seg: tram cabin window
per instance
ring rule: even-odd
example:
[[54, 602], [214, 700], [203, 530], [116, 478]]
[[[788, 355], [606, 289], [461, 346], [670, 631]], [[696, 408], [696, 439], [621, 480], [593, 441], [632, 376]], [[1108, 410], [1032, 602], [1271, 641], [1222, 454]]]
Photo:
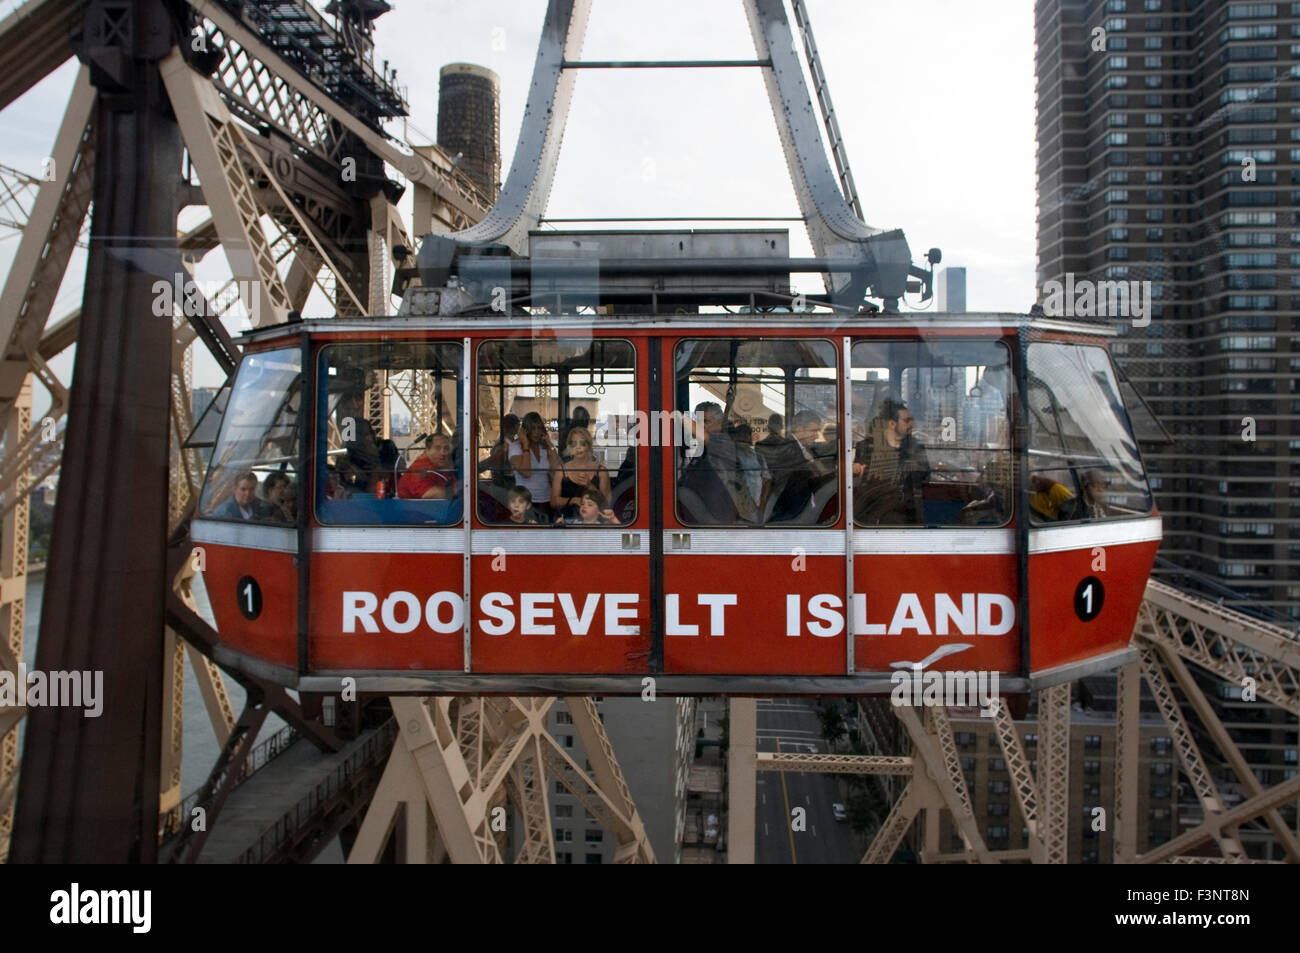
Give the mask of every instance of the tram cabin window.
[[462, 520], [462, 456], [459, 430], [462, 396], [463, 349], [460, 345], [435, 342], [384, 341], [373, 343], [337, 344], [324, 347], [319, 355], [316, 513], [322, 523], [338, 525], [448, 525]]
[[298, 466], [300, 442], [299, 425], [302, 391], [301, 355], [297, 348], [250, 354], [240, 364], [213, 452], [199, 508], [201, 517], [276, 525], [295, 525], [297, 521]]
[[675, 503], [678, 520], [690, 526], [749, 526], [832, 525], [839, 512], [839, 380], [837, 351], [830, 342], [816, 339], [746, 339], [710, 338], [682, 340], [675, 349], [675, 404], [682, 416], [681, 437], [674, 449], [676, 482]]
[[858, 341], [852, 349], [854, 518], [861, 526], [999, 526], [1008, 523], [1013, 509], [1010, 409], [1014, 386], [1009, 349], [999, 341], [942, 339], [914, 341]]
[[[636, 414], [635, 350], [626, 340], [581, 337], [575, 338], [515, 338], [482, 342], [477, 351], [477, 434], [475, 447], [478, 515], [487, 524], [533, 528], [582, 524], [614, 526], [630, 524], [636, 517], [636, 454], [646, 430]], [[583, 496], [591, 490], [602, 503], [595, 520], [583, 515]]]
[[1104, 348], [1034, 341], [1028, 348], [1028, 375], [1030, 516], [1035, 523], [1108, 520], [1141, 517], [1149, 514], [1153, 502], [1111, 361]]

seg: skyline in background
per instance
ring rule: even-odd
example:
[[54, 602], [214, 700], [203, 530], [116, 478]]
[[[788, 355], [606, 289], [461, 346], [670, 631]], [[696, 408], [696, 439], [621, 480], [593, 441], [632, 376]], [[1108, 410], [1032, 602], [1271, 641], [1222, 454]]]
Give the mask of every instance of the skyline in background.
[[[807, 0], [809, 14], [868, 225], [904, 229], [915, 262], [936, 245], [944, 252], [943, 266], [967, 267], [968, 310], [1027, 312], [1035, 297], [1034, 45], [1032, 7], [1024, 0], [984, 8], [949, 0], [919, 0], [907, 5]], [[798, 216], [798, 208], [759, 69], [584, 70], [577, 79], [547, 214], [562, 218], [646, 215]], [[437, 122], [438, 70], [449, 62], [471, 62], [493, 69], [500, 78], [502, 177], [508, 175], [531, 78], [545, 6], [536, 0], [470, 3], [466, 0], [405, 0], [376, 22], [375, 66], [388, 59], [409, 99], [408, 138], [415, 143], [433, 141]], [[664, 0], [651, 18], [628, 0], [595, 0], [582, 50], [585, 59], [753, 59], [754, 51], [741, 3]], [[57, 131], [78, 64], [71, 60], [4, 112], [0, 162], [36, 175]], [[80, 305], [86, 254], [76, 251], [51, 316], [56, 320]], [[195, 348], [195, 385], [218, 384], [222, 377], [203, 348]], [[805, 227], [794, 223], [755, 223], [755, 227], [789, 227], [792, 256], [811, 254]], [[214, 252], [199, 266], [198, 278], [216, 281], [230, 276], [222, 255]], [[19, 239], [10, 231], [0, 241], [0, 269], [7, 271]], [[71, 372], [71, 350], [51, 365], [67, 380]], [[324, 314], [325, 299], [316, 291], [305, 314]], [[193, 225], [206, 212], [190, 208], [181, 217], [182, 226]], [[699, 223], [697, 227], [748, 227], [743, 223]], [[400, 203], [409, 223], [410, 189]], [[40, 414], [49, 401], [38, 392], [35, 410]], [[0, 1], [0, 17], [20, 5]], [[804, 290], [820, 290], [820, 281], [804, 279]], [[404, 122], [397, 120], [388, 129], [400, 138]], [[693, 227], [687, 222], [644, 227]]]

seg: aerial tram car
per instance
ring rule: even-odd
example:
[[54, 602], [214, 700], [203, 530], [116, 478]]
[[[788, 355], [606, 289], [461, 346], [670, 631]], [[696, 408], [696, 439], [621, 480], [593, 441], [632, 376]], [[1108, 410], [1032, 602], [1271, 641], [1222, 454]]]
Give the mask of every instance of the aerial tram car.
[[[408, 289], [400, 316], [297, 321], [244, 334], [245, 354], [230, 387], [193, 441], [212, 446], [207, 478], [191, 530], [221, 640], [217, 660], [305, 691], [333, 691], [347, 675], [364, 691], [642, 693], [647, 676], [666, 694], [763, 693], [849, 694], [888, 691], [895, 670], [999, 672], [1002, 692], [1023, 691], [1123, 662], [1161, 532], [1104, 328], [1023, 315], [887, 313], [837, 308], [828, 299], [793, 308], [780, 232], [576, 236], [568, 247], [636, 245], [623, 259], [602, 259], [599, 283], [555, 280], [559, 265], [466, 257], [458, 281]], [[692, 240], [701, 268], [645, 267], [660, 246]], [[707, 249], [712, 241], [754, 252], [736, 273]], [[509, 308], [493, 309], [493, 288], [510, 288]]]
[[[1112, 667], [1133, 657], [1128, 645], [1161, 534], [1121, 384], [1105, 347], [1110, 328], [1023, 315], [898, 313], [900, 297], [930, 298], [933, 270], [914, 265], [903, 232], [866, 226], [838, 137], [832, 171], [782, 0], [742, 0], [757, 59], [730, 64], [760, 68], [814, 259], [791, 258], [785, 230], [540, 232], [581, 53], [589, 0], [550, 0], [511, 170], [492, 210], [476, 225], [450, 236], [426, 235], [416, 257], [398, 253], [403, 304], [397, 317], [304, 319], [245, 333], [243, 362], [190, 441], [210, 448], [208, 472], [191, 530], [220, 637], [216, 661], [307, 692], [337, 693], [344, 677], [363, 693], [643, 694], [650, 682], [663, 694], [858, 694], [890, 691], [894, 672], [994, 672], [1010, 694]], [[823, 275], [825, 295], [793, 294], [797, 273]], [[823, 82], [816, 94], [828, 130], [836, 126]], [[801, 28], [809, 58], [816, 58], [805, 11]]]

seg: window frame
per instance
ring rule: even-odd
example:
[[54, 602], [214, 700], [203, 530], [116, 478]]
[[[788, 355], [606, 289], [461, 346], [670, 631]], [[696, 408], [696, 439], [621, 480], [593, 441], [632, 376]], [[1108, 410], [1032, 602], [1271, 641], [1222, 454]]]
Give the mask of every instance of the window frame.
[[[321, 342], [313, 357], [313, 387], [315, 438], [310, 462], [315, 483], [313, 488], [311, 516], [321, 528], [417, 528], [446, 529], [463, 526], [467, 494], [463, 473], [461, 481], [461, 514], [459, 518], [446, 522], [393, 522], [331, 521], [323, 518], [320, 509], [325, 487], [324, 469], [328, 462], [323, 459], [328, 453], [329, 409], [328, 375], [324, 373], [326, 355], [330, 349], [338, 347], [369, 347], [385, 344], [398, 346], [411, 345], [455, 348], [459, 353], [457, 369], [463, 368], [465, 347], [461, 338], [395, 336], [381, 339], [327, 339]], [[468, 390], [463, 381], [457, 392], [457, 406], [454, 412], [455, 429], [460, 429]], [[452, 469], [461, 463], [453, 442]], [[397, 501], [395, 480], [390, 497]], [[422, 501], [406, 500], [415, 504]]]
[[[483, 346], [522, 341], [535, 342], [541, 340], [560, 342], [569, 339], [582, 338], [581, 334], [565, 332], [573, 329], [559, 328], [554, 335], [527, 335], [485, 337], [474, 341], [469, 384], [473, 389], [475, 405], [472, 409], [471, 424], [475, 432], [471, 456], [475, 470], [473, 482], [473, 519], [484, 529], [508, 529], [519, 531], [573, 528], [578, 524], [516, 524], [509, 520], [499, 522], [486, 519], [480, 509], [481, 495], [480, 487], [491, 486], [491, 477], [478, 469], [479, 459], [477, 396], [481, 371], [481, 354]], [[631, 363], [626, 369], [631, 375], [630, 384], [633, 401], [628, 413], [636, 413], [639, 408], [639, 387], [644, 371], [644, 361], [636, 339], [590, 333], [590, 342], [619, 343], [629, 346], [631, 353]], [[584, 524], [583, 529], [626, 530], [642, 517], [640, 454], [633, 455], [636, 462], [632, 479], [633, 507], [631, 516], [619, 524]], [[617, 468], [610, 474], [612, 495]], [[635, 452], [640, 450], [639, 444], [630, 446]], [[594, 451], [595, 435], [593, 431], [592, 436]]]
[[[840, 342], [835, 339], [816, 335], [805, 336], [788, 334], [750, 336], [734, 333], [715, 335], [684, 335], [672, 339], [664, 376], [666, 386], [671, 389], [673, 410], [685, 417], [695, 412], [690, 406], [678, 407], [679, 381], [677, 364], [679, 351], [683, 346], [699, 342], [715, 342], [738, 341], [742, 344], [789, 343], [817, 343], [829, 346], [833, 357], [832, 363], [822, 366], [835, 374], [830, 380], [835, 400], [834, 422], [840, 435], [840, 446], [835, 458], [835, 511], [829, 520], [807, 524], [784, 521], [776, 522], [695, 523], [684, 517], [680, 507], [679, 486], [682, 469], [673, 446], [670, 462], [671, 480], [664, 488], [671, 498], [673, 516], [681, 527], [694, 530], [781, 530], [834, 531], [844, 516], [843, 427], [844, 418], [843, 395], [844, 356]], [[685, 382], [689, 398], [690, 374], [701, 366], [697, 364], [686, 370]], [[788, 436], [791, 414], [783, 412], [785, 432]]]
[[[1002, 523], [940, 523], [936, 529], [944, 531], [994, 530], [1012, 528], [1016, 517], [1015, 481], [1018, 453], [1015, 443], [1015, 407], [1019, 404], [1015, 392], [1019, 386], [1015, 362], [1022, 359], [1014, 342], [1003, 335], [981, 335], [977, 336], [937, 334], [932, 336], [858, 336], [851, 338], [848, 362], [850, 377], [857, 368], [853, 353], [860, 344], [905, 344], [930, 345], [935, 343], [952, 345], [991, 344], [1001, 349], [1006, 358], [1004, 383], [1011, 392], [1003, 394], [1004, 401], [1011, 398], [1013, 406], [1007, 416], [1008, 441], [1006, 448], [976, 449], [967, 452], [987, 454], [1002, 453], [1006, 455], [1004, 464], [1009, 475], [1005, 504], [1006, 514]], [[854, 514], [854, 530], [916, 531], [936, 528], [925, 522], [910, 524], [868, 524], [858, 523]], [[932, 444], [924, 444], [928, 459], [934, 448]], [[995, 366], [989, 365], [967, 364], [963, 367]]]
[[[213, 440], [195, 513], [196, 518], [243, 526], [293, 529], [300, 523], [306, 477], [303, 466], [305, 461], [307, 409], [305, 405], [310, 383], [306, 357], [301, 343], [295, 342], [284, 346], [248, 351], [242, 358], [233, 376], [214, 396], [214, 405], [223, 390], [227, 393], [225, 405], [220, 411], [220, 423]], [[298, 452], [280, 463], [293, 463], [296, 480], [299, 518], [295, 523], [285, 523], [264, 519], [239, 519], [218, 515], [218, 510], [234, 497], [226, 495], [218, 506], [212, 506], [208, 498], [218, 466], [217, 451], [226, 445], [225, 436], [233, 420], [232, 405], [238, 395], [239, 376], [253, 360], [292, 355], [299, 365], [297, 375], [299, 404], [292, 427]], [[221, 468], [235, 470], [235, 476], [246, 471], [258, 474], [258, 463], [253, 463], [237, 468]], [[258, 480], [258, 494], [265, 482], [264, 478]], [[285, 391], [286, 399], [293, 387], [292, 382]], [[259, 494], [255, 499], [265, 502]], [[214, 408], [205, 409], [205, 415]]]
[[1033, 464], [1034, 435], [1034, 418], [1027, 405], [1034, 390], [1034, 380], [1047, 387], [1030, 362], [1030, 351], [1036, 344], [1097, 350], [1104, 356], [1114, 388], [1114, 394], [1124, 415], [1114, 417], [1125, 429], [1134, 449], [1134, 461], [1140, 469], [1143, 483], [1146, 487], [1147, 509], [1140, 513], [1127, 513], [1101, 518], [1049, 519], [1026, 503], [1026, 514], [1032, 531], [1062, 526], [1105, 525], [1130, 520], [1150, 518], [1157, 505], [1151, 487], [1146, 462], [1142, 454], [1132, 420], [1131, 408], [1124, 400], [1123, 379], [1117, 368], [1109, 347], [1104, 343], [1043, 337], [1029, 341], [1020, 349], [1026, 387], [1022, 407], [1027, 415], [1024, 425], [1027, 444], [1021, 449], [1027, 464], [1027, 472], [1030, 477], [1035, 473], [1068, 470], [1073, 483], [1065, 488], [1073, 491], [1073, 498], [1080, 498], [1084, 490], [1081, 483], [1082, 474], [1091, 469], [1101, 469], [1113, 473], [1118, 469], [1108, 458], [1102, 457], [1104, 463], [1080, 464], [1073, 460], [1079, 453], [1067, 449], [1064, 430], [1061, 425], [1060, 403], [1053, 387], [1046, 388], [1051, 401], [1052, 419], [1055, 430], [1051, 435], [1060, 445], [1059, 457], [1068, 462], [1066, 466], [1035, 468]]

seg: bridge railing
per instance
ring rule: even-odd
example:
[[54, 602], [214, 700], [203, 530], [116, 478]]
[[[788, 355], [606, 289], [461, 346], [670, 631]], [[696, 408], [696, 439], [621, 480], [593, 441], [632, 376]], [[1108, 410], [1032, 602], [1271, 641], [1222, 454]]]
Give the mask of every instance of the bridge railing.
[[[241, 783], [272, 760], [287, 751], [300, 737], [300, 733], [292, 726], [285, 726], [273, 735], [255, 746], [250, 752], [240, 773], [239, 782]], [[202, 787], [190, 793], [181, 803], [180, 816], [183, 822], [192, 816], [192, 809], [197, 806]]]
[[373, 764], [381, 762], [386, 756], [397, 733], [396, 721], [390, 719], [379, 728], [355, 751], [272, 825], [262, 832], [256, 843], [239, 856], [237, 863], [256, 864], [263, 863], [280, 851], [285, 844], [326, 806], [348, 787], [354, 776]]

